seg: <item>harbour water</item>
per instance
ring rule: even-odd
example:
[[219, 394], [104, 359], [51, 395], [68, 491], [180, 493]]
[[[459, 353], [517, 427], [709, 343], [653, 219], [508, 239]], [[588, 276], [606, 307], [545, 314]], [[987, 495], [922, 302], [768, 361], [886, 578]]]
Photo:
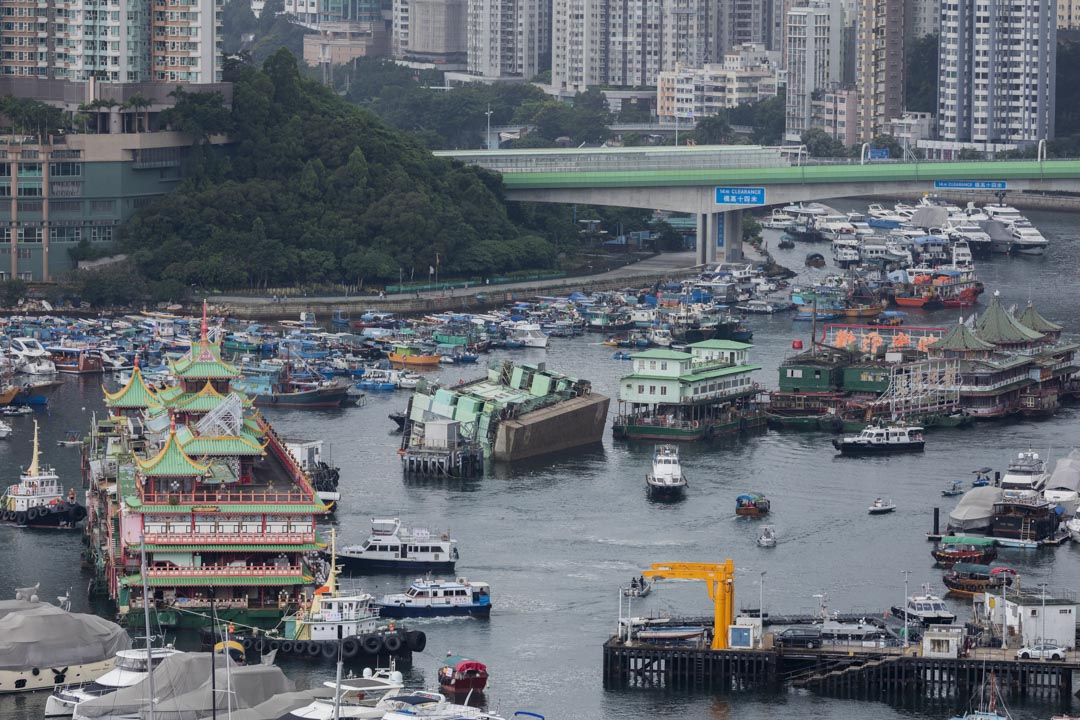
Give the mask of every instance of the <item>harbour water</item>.
[[[450, 651], [487, 662], [492, 675], [488, 694], [491, 708], [507, 715], [521, 708], [556, 718], [642, 720], [659, 717], [756, 719], [788, 716], [847, 719], [942, 718], [964, 709], [966, 698], [934, 707], [895, 708], [883, 703], [829, 700], [801, 691], [720, 695], [641, 690], [605, 691], [601, 684], [600, 647], [616, 626], [619, 587], [653, 562], [735, 560], [737, 607], [757, 607], [760, 592], [768, 611], [811, 612], [817, 604], [814, 594], [827, 593], [829, 608], [878, 614], [903, 600], [903, 570], [910, 570], [910, 591], [927, 581], [943, 592], [925, 537], [936, 505], [944, 518], [956, 501], [939, 494], [953, 479], [972, 480], [971, 469], [986, 465], [1002, 470], [1016, 451], [1032, 448], [1054, 460], [1077, 444], [1079, 409], [1066, 407], [1050, 421], [993, 423], [929, 434], [925, 453], [881, 458], [838, 458], [826, 434], [768, 433], [739, 442], [689, 445], [681, 453], [690, 486], [683, 502], [653, 503], [644, 488], [653, 444], [615, 443], [607, 431], [602, 445], [556, 457], [497, 468], [484, 478], [465, 481], [403, 480], [396, 451], [400, 438], [386, 414], [405, 408], [405, 393], [369, 394], [365, 407], [330, 411], [264, 410], [284, 437], [327, 440], [341, 472], [342, 505], [335, 518], [341, 542], [364, 540], [373, 516], [400, 516], [404, 523], [451, 531], [459, 541], [458, 575], [491, 583], [494, 609], [490, 620], [462, 619], [413, 622], [428, 634], [428, 649], [417, 656], [408, 681], [433, 687], [440, 658]], [[1075, 214], [1028, 213], [1052, 243], [1044, 257], [995, 257], [976, 266], [989, 291], [1000, 290], [1006, 307], [1032, 299], [1042, 314], [1080, 335], [1080, 293], [1075, 280], [1080, 261]], [[14, 588], [40, 583], [47, 601], [71, 588], [74, 610], [88, 611], [87, 588], [92, 576], [78, 562], [83, 540], [78, 532], [25, 531], [3, 525], [0, 529], [0, 597], [13, 597]], [[80, 485], [78, 450], [54, 445], [70, 429], [84, 430], [102, 405], [100, 378], [68, 378], [46, 412], [38, 412], [45, 456], [68, 486]], [[593, 381], [594, 391], [616, 397], [618, 375], [629, 371], [595, 335], [568, 340], [553, 339], [549, 351], [516, 350], [485, 357], [547, 362], [551, 368]], [[1080, 590], [1080, 544], [1038, 551], [1003, 550], [998, 560], [1016, 567], [1026, 587], [1042, 583]], [[796, 339], [809, 340], [809, 326], [781, 315], [749, 317], [754, 333], [752, 360], [763, 367], [755, 379], [764, 387], [776, 386], [776, 369]], [[705, 614], [711, 608], [703, 583], [666, 582], [632, 608], [634, 613]], [[777, 548], [763, 549], [754, 543], [763, 522], [734, 516], [734, 497], [747, 490], [763, 491], [772, 501], [771, 523], [780, 538]], [[14, 434], [0, 443], [0, 473], [10, 483], [29, 461], [32, 419], [13, 417]], [[45, 696], [0, 697], [0, 718], [39, 718]], [[291, 661], [285, 671], [302, 685], [332, 679], [333, 668]], [[1043, 718], [1071, 708], [1013, 701], [1011, 709], [1016, 719]], [[404, 589], [408, 576], [379, 576], [364, 579], [365, 589], [376, 594]], [[909, 313], [909, 324], [954, 324], [960, 310]], [[773, 250], [778, 261], [800, 272], [809, 246], [799, 243], [793, 251]], [[892, 497], [899, 509], [888, 516], [868, 516], [866, 507], [878, 496]], [[481, 369], [455, 366], [436, 371], [446, 381], [475, 377]], [[966, 602], [947, 601], [964, 618], [969, 612]], [[838, 208], [857, 209], [866, 203], [835, 203]], [[768, 233], [770, 250], [779, 234]]]

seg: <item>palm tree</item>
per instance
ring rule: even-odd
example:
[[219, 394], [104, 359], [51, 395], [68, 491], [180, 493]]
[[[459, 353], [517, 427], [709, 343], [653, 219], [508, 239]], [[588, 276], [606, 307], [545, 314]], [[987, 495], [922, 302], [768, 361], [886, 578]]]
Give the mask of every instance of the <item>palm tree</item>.
[[[137, 92], [128, 99], [123, 108], [134, 110], [137, 113], [141, 111], [144, 112], [144, 120], [143, 127], [146, 132], [150, 132], [149, 121], [149, 108], [153, 105], [153, 101], [141, 94], [141, 92]], [[136, 115], [135, 120], [135, 133], [139, 134], [138, 119]]]

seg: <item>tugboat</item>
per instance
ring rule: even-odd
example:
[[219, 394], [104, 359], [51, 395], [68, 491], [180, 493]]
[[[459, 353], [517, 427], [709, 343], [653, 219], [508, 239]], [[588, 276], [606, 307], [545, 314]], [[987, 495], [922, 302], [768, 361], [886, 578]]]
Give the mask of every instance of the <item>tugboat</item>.
[[657, 445], [654, 450], [651, 473], [646, 476], [646, 481], [649, 494], [653, 497], [677, 497], [682, 495], [687, 485], [687, 481], [681, 470], [678, 447], [671, 445]]
[[440, 691], [445, 694], [455, 699], [467, 697], [470, 693], [475, 695], [483, 692], [489, 677], [486, 665], [477, 661], [448, 653], [438, 672]]
[[458, 555], [456, 540], [452, 539], [448, 531], [435, 536], [426, 528], [404, 528], [398, 518], [373, 518], [371, 535], [361, 545], [345, 546], [336, 557], [345, 571], [361, 573], [382, 572], [416, 572], [420, 571], [453, 572]]
[[21, 526], [49, 528], [73, 528], [88, 515], [85, 507], [77, 503], [74, 488], [70, 489], [65, 501], [58, 476], [50, 466], [38, 464], [40, 457], [37, 421], [35, 419], [32, 462], [30, 466], [20, 474], [19, 483], [9, 486], [0, 498], [0, 520]]
[[907, 621], [916, 620], [924, 625], [939, 624], [951, 624], [956, 620], [956, 615], [948, 610], [942, 598], [931, 593], [929, 585], [922, 585], [923, 593], [909, 596], [904, 609], [896, 606], [892, 607], [892, 612], [899, 617]]
[[392, 618], [415, 617], [465, 616], [489, 617], [491, 610], [490, 588], [488, 583], [467, 581], [464, 577], [453, 581], [439, 581], [430, 579], [416, 579], [406, 592], [385, 595], [372, 604], [379, 609], [382, 616]]
[[853, 455], [876, 454], [893, 452], [924, 451], [923, 428], [918, 426], [890, 426], [881, 427], [868, 427], [862, 430], [858, 436], [850, 436], [832, 440], [832, 444], [843, 455]]

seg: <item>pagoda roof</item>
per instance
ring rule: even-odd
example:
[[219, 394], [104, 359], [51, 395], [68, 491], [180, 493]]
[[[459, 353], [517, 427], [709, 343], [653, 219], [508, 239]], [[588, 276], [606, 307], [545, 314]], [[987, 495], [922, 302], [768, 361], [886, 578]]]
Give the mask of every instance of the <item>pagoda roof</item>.
[[175, 401], [175, 399], [185, 394], [183, 387], [179, 385], [173, 385], [156, 392], [158, 399], [163, 403], [169, 403]]
[[1035, 342], [1043, 338], [1042, 334], [1024, 325], [1011, 315], [1001, 306], [1000, 297], [995, 293], [987, 309], [977, 321], [975, 334], [984, 341], [996, 344], [1026, 344]]
[[1032, 303], [1029, 301], [1024, 311], [1017, 318], [1024, 326], [1041, 333], [1054, 333], [1063, 331], [1063, 326], [1046, 319], [1034, 308]]
[[140, 497], [132, 495], [124, 498], [124, 502], [131, 511], [142, 513], [175, 513], [190, 514], [197, 508], [204, 508], [208, 505], [218, 507], [221, 513], [272, 514], [282, 515], [286, 514], [307, 515], [324, 514], [331, 508], [317, 499], [310, 503], [236, 503], [221, 501], [209, 503], [181, 503], [177, 504], [159, 503], [144, 503]]
[[187, 454], [200, 457], [205, 456], [253, 456], [262, 455], [265, 450], [265, 443], [260, 443], [257, 438], [243, 431], [240, 436], [207, 436], [195, 435], [187, 431], [187, 436], [180, 438], [180, 445]]
[[200, 463], [191, 459], [178, 440], [176, 430], [172, 429], [165, 444], [157, 454], [146, 460], [136, 457], [135, 461], [140, 471], [149, 477], [192, 477], [205, 475], [210, 469], [211, 461]]
[[[171, 407], [188, 412], [208, 412], [222, 403], [227, 396], [222, 394], [215, 389], [208, 379], [203, 388], [198, 393], [183, 393], [175, 396], [166, 401]], [[240, 396], [244, 406], [251, 406], [251, 400], [245, 396]]]
[[936, 351], [972, 352], [993, 350], [995, 346], [977, 336], [964, 322], [960, 321], [943, 337], [931, 346]]
[[232, 379], [240, 376], [240, 371], [234, 366], [221, 358], [219, 343], [209, 341], [204, 335], [198, 343], [193, 343], [189, 354], [176, 361], [169, 362], [171, 373], [180, 379]]
[[112, 393], [104, 391], [107, 407], [114, 408], [145, 408], [159, 405], [160, 401], [155, 391], [147, 385], [142, 375], [140, 368], [136, 365], [128, 382], [124, 387], [117, 391]]

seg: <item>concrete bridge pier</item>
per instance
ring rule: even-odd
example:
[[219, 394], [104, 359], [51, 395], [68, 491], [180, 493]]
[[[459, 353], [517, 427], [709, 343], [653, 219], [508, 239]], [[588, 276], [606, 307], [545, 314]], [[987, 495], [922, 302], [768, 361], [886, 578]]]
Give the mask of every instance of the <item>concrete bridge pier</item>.
[[[742, 241], [742, 210], [730, 210], [723, 213], [724, 262], [738, 262], [743, 260]], [[715, 256], [715, 242], [712, 248]]]
[[696, 216], [696, 265], [704, 265], [707, 260], [707, 215], [699, 212]]
[[706, 228], [705, 239], [706, 255], [705, 264], [713, 264], [717, 263], [717, 255], [719, 238], [720, 222], [720, 213], [714, 212], [706, 213]]

